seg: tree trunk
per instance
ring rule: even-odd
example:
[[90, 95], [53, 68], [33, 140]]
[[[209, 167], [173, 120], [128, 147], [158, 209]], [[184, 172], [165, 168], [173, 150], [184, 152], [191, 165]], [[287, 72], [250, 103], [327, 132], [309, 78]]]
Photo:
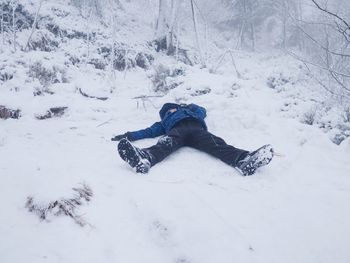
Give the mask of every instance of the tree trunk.
[[16, 46], [16, 23], [15, 18], [16, 20], [15, 11], [17, 9], [17, 5], [19, 4], [15, 3], [12, 3], [12, 16], [13, 24], [12, 22], [13, 38], [13, 50], [15, 53], [17, 49]]
[[[302, 22], [303, 20], [303, 11], [302, 7], [301, 0], [298, 0], [297, 7], [298, 13], [297, 18], [298, 16], [298, 27], [301, 28], [302, 28], [301, 20]], [[302, 51], [304, 48], [304, 39], [303, 34], [299, 28], [298, 30], [298, 45], [299, 51]]]
[[245, 46], [244, 45], [245, 39], [245, 35], [244, 37], [245, 31], [244, 33], [245, 26], [247, 23], [247, 13], [246, 0], [243, 0], [243, 12], [244, 16], [243, 21], [244, 26], [242, 26], [241, 39], [241, 47]]
[[158, 17], [157, 21], [156, 26], [155, 38], [159, 40], [160, 39], [164, 38], [166, 35], [166, 27], [167, 23], [166, 16], [166, 8], [167, 10], [166, 0], [159, 0], [159, 10]]
[[169, 53], [173, 54], [175, 50], [174, 43], [174, 26], [176, 22], [177, 12], [178, 14], [179, 5], [181, 1], [179, 0], [171, 0], [171, 18], [170, 22], [168, 26], [168, 30], [166, 38], [167, 46], [168, 53]]
[[195, 33], [196, 43], [198, 50], [200, 58], [201, 64], [204, 68], [206, 66], [204, 61], [203, 56], [200, 45], [198, 31], [197, 27], [197, 23], [195, 13], [193, 0], [191, 0], [191, 6], [192, 16], [194, 28]]
[[5, 42], [4, 37], [4, 12], [2, 8], [1, 13], [1, 38], [2, 36], [1, 44], [3, 50]]
[[252, 47], [253, 52], [255, 49], [255, 27], [253, 23], [251, 21], [250, 25], [251, 29], [251, 33]]
[[43, 0], [40, 0], [38, 9], [37, 10], [34, 21], [32, 25], [31, 33], [30, 34], [27, 41], [25, 48], [24, 48], [25, 50], [28, 49], [29, 45], [30, 42], [33, 34], [35, 30], [38, 18], [39, 13], [42, 5]]
[[287, 33], [287, 17], [286, 17], [287, 15], [286, 4], [284, 0], [283, 1], [283, 6], [282, 29], [282, 46], [284, 50], [286, 49]]
[[250, 28], [250, 30], [252, 46], [252, 49], [254, 52], [255, 48], [255, 29], [253, 17], [253, 12], [251, 4], [251, 2], [248, 8], [249, 12]]

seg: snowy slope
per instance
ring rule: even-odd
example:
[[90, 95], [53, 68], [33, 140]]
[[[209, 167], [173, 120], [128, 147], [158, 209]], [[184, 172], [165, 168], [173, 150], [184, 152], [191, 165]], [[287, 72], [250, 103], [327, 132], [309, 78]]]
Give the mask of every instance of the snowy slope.
[[[0, 224], [1, 262], [224, 262], [349, 262], [350, 215], [348, 205], [350, 194], [349, 162], [350, 140], [345, 141], [339, 146], [332, 143], [323, 132], [316, 128], [282, 116], [279, 108], [281, 103], [280, 95], [265, 86], [249, 85], [257, 81], [253, 79], [240, 81], [242, 86], [234, 90], [234, 96], [223, 95], [225, 84], [232, 80], [232, 75], [212, 75], [194, 69], [193, 73], [188, 75], [186, 81], [187, 85], [206, 83], [213, 91], [203, 96], [192, 97], [175, 89], [163, 98], [153, 98], [145, 103], [146, 108], [138, 107], [132, 91], [124, 91], [104, 102], [69, 93], [53, 95], [73, 107], [67, 117], [38, 121], [27, 115], [19, 120], [1, 121], [1, 171], [2, 183], [0, 189], [3, 211]], [[208, 128], [235, 146], [252, 150], [265, 143], [271, 143], [282, 156], [274, 159], [272, 163], [251, 177], [242, 177], [233, 169], [207, 155], [188, 148], [181, 149], [163, 162], [154, 167], [148, 175], [137, 175], [117, 156], [115, 143], [110, 142], [110, 137], [114, 134], [145, 127], [158, 119], [157, 112], [164, 102], [177, 100], [179, 96], [204, 106], [208, 109]], [[33, 195], [43, 202], [71, 194], [70, 188], [84, 181], [94, 190], [93, 202], [79, 210], [90, 225], [82, 228], [66, 217], [52, 218], [50, 223], [42, 222], [23, 207], [27, 196]], [[130, 74], [135, 86], [144, 86], [147, 82]], [[134, 143], [140, 147], [152, 145], [155, 138]]]
[[[240, 78], [235, 72], [229, 59], [224, 61], [215, 74], [206, 69], [185, 65], [161, 54], [155, 54], [154, 66], [146, 71], [138, 67], [123, 71], [99, 70], [83, 63], [77, 66], [68, 63], [70, 56], [86, 52], [84, 41], [72, 39], [53, 52], [35, 51], [12, 54], [9, 50], [1, 53], [0, 64], [15, 70], [14, 79], [0, 83], [0, 105], [22, 109], [21, 119], [0, 120], [0, 204], [2, 208], [0, 219], [0, 262], [51, 262], [77, 263], [82, 262], [174, 262], [178, 263], [247, 262], [321, 262], [346, 263], [350, 261], [349, 245], [350, 241], [350, 165], [349, 161], [350, 145], [349, 137], [337, 145], [332, 142], [333, 132], [303, 123], [303, 114], [311, 107], [324, 105], [325, 100], [299, 64], [286, 57], [266, 54], [234, 52]], [[146, 175], [135, 174], [118, 156], [115, 143], [109, 140], [114, 135], [147, 127], [159, 120], [158, 112], [164, 102], [198, 103], [207, 109], [207, 123], [210, 131], [237, 147], [252, 150], [270, 142], [278, 154], [271, 163], [250, 177], [243, 177], [231, 167], [205, 154], [189, 148], [181, 149], [156, 166]], [[43, 221], [25, 207], [27, 197], [32, 196], [42, 204], [72, 196], [72, 188], [82, 183], [89, 185], [94, 193], [91, 203], [80, 206], [77, 212], [89, 223], [82, 228], [67, 216], [52, 216]], [[54, 95], [33, 96], [33, 91], [42, 86], [36, 78], [27, 76], [29, 68], [38, 59], [48, 67], [59, 66], [66, 71], [67, 82], [61, 80], [47, 87]], [[185, 73], [175, 78], [180, 85], [166, 93], [154, 93], [151, 79], [158, 64], [173, 68], [181, 68]], [[140, 24], [145, 23], [142, 17], [132, 27], [122, 26], [119, 38], [130, 37], [130, 46], [142, 49], [152, 30], [139, 37], [136, 33], [142, 30]], [[38, 120], [34, 117], [56, 106], [68, 106], [68, 112], [60, 118]], [[332, 121], [335, 128], [338, 120], [332, 111], [323, 111], [318, 108], [318, 123]], [[90, 95], [109, 97], [106, 101], [84, 97], [77, 91], [81, 88]], [[157, 138], [134, 142], [139, 147], [147, 147], [155, 143]], [[269, 87], [271, 77], [283, 79], [273, 88]], [[57, 1], [57, 8], [75, 10]], [[118, 17], [127, 21], [133, 14], [128, 13]], [[43, 15], [51, 15], [51, 9], [43, 8]], [[83, 26], [81, 20], [73, 28], [77, 30]], [[134, 98], [142, 95], [153, 96], [148, 98]], [[98, 47], [100, 39], [92, 44]]]

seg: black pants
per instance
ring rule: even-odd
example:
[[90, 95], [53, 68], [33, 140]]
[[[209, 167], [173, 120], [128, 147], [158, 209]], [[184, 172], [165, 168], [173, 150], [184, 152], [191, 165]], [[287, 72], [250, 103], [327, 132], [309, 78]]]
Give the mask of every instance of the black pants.
[[149, 148], [143, 149], [149, 153], [151, 158], [151, 165], [153, 166], [181, 147], [186, 146], [194, 148], [207, 153], [221, 160], [231, 166], [236, 167], [238, 161], [248, 153], [247, 151], [239, 149], [227, 144], [224, 140], [212, 134], [204, 129], [199, 121], [192, 119], [186, 119], [181, 121], [172, 128], [167, 135], [160, 138], [156, 145]]

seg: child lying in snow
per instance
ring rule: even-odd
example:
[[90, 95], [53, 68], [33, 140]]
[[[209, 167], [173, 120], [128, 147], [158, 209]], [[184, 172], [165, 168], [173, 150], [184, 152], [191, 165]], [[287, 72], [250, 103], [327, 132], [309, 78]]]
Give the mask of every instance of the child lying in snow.
[[[128, 163], [131, 167], [136, 168], [136, 173], [147, 173], [150, 168], [178, 149], [183, 146], [189, 146], [209, 154], [218, 158], [229, 165], [239, 170], [243, 176], [254, 174], [259, 167], [266, 165], [272, 160], [274, 152], [271, 145], [265, 145], [258, 149], [252, 152], [236, 148], [230, 145], [226, 144], [224, 140], [208, 132], [206, 124], [204, 120], [206, 116], [206, 111], [204, 108], [194, 104], [184, 105], [185, 104], [165, 103], [159, 112], [161, 121], [154, 123], [151, 127], [144, 129], [115, 136], [110, 140], [115, 141], [120, 141], [118, 145], [118, 152], [122, 159]], [[130, 141], [161, 136], [166, 135], [159, 139], [156, 145], [144, 149], [140, 149], [132, 145]]]

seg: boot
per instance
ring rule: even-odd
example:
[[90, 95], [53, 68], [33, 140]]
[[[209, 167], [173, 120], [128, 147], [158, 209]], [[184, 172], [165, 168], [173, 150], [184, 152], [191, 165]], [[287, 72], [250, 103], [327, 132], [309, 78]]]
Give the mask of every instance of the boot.
[[118, 145], [118, 151], [121, 158], [126, 162], [133, 168], [135, 168], [137, 173], [141, 173], [144, 174], [148, 173], [149, 170], [151, 166], [151, 161], [150, 163], [151, 158], [148, 152], [147, 152], [132, 145], [128, 140], [124, 138], [125, 139], [121, 139]]
[[272, 160], [274, 153], [273, 149], [271, 145], [267, 144], [256, 150], [252, 152], [249, 152], [242, 160], [238, 161], [237, 167], [236, 168], [241, 172], [243, 176], [246, 176], [253, 175], [258, 168], [262, 166], [266, 165]]

